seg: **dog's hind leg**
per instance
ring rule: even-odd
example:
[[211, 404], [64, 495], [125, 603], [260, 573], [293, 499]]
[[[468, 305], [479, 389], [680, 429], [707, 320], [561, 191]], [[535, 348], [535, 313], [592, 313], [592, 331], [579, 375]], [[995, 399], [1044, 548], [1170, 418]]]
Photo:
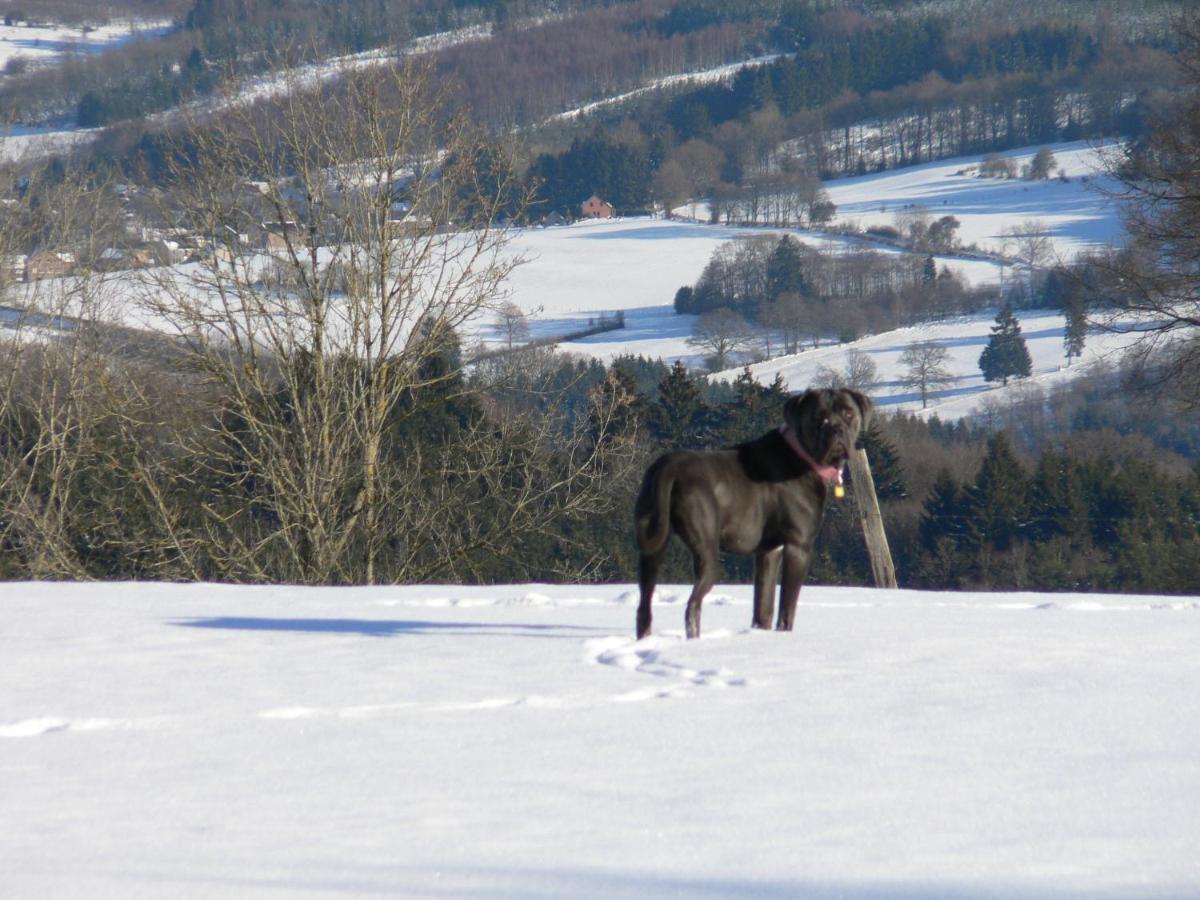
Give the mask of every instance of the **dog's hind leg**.
[[761, 552], [755, 555], [754, 595], [754, 607], [752, 627], [762, 629], [768, 629], [772, 627], [782, 550], [778, 547], [772, 550]]
[[716, 552], [693, 551], [693, 557], [695, 577], [693, 588], [688, 601], [685, 614], [686, 635], [688, 639], [698, 638], [700, 634], [701, 609], [703, 600], [715, 583], [719, 564]]
[[661, 566], [666, 553], [665, 545], [657, 551], [642, 554], [639, 559], [638, 572], [640, 597], [637, 613], [636, 631], [637, 639], [642, 639], [650, 632], [652, 619], [652, 599]]

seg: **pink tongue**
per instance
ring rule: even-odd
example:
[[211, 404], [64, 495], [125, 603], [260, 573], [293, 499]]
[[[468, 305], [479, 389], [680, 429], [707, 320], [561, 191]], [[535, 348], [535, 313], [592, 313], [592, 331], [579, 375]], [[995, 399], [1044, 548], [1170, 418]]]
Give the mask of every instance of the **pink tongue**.
[[779, 432], [783, 435], [786, 441], [796, 454], [808, 464], [826, 484], [835, 483], [841, 484], [843, 479], [841, 469], [833, 466], [818, 464], [799, 442], [794, 432], [785, 424], [779, 428]]
[[839, 484], [843, 482], [842, 471], [838, 468], [826, 465], [815, 466], [816, 473], [827, 483], [835, 482]]

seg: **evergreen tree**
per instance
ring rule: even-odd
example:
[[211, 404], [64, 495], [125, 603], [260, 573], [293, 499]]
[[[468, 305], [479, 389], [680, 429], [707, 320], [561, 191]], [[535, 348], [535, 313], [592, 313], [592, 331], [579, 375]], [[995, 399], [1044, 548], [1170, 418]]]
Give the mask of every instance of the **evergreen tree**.
[[1082, 546], [1089, 541], [1088, 509], [1084, 497], [1082, 480], [1079, 467], [1072, 456], [1060, 451], [1047, 450], [1042, 453], [1034, 474], [1030, 496], [1030, 536], [1041, 541], [1056, 537], [1068, 538], [1072, 546]]
[[1010, 377], [1028, 377], [1032, 371], [1032, 361], [1018, 321], [1015, 316], [1011, 304], [1006, 302], [996, 318], [996, 323], [991, 330], [991, 336], [979, 359], [979, 364], [985, 380], [990, 382], [1000, 380], [1006, 386]]
[[772, 251], [767, 261], [766, 272], [766, 297], [771, 302], [786, 292], [801, 295], [809, 293], [805, 269], [803, 249], [799, 241], [789, 235], [785, 235]]
[[1068, 367], [1073, 358], [1078, 358], [1082, 355], [1087, 333], [1087, 323], [1085, 302], [1082, 290], [1076, 289], [1067, 292], [1063, 299], [1063, 309], [1066, 319], [1064, 346]]
[[940, 542], [948, 538], [956, 545], [962, 542], [965, 531], [965, 512], [962, 488], [945, 467], [938, 471], [936, 480], [923, 506], [919, 526], [919, 534], [922, 546], [932, 552]]
[[747, 365], [733, 382], [735, 396], [733, 402], [728, 405], [722, 428], [723, 442], [727, 444], [739, 443], [751, 439], [768, 430], [772, 425], [773, 411], [769, 409], [767, 402], [768, 391], [756, 382]]
[[964, 503], [965, 528], [964, 533], [967, 545], [978, 549], [1007, 550], [1015, 540], [1026, 533], [1029, 510], [1029, 478], [1016, 456], [1007, 432], [998, 432], [988, 441], [988, 448], [975, 481], [965, 492]]
[[675, 312], [679, 314], [690, 314], [696, 312], [696, 306], [694, 296], [694, 289], [688, 285], [684, 285], [679, 288], [674, 297], [673, 303]]
[[648, 426], [651, 434], [662, 447], [673, 449], [701, 446], [705, 441], [706, 425], [709, 411], [701, 396], [701, 390], [682, 362], [677, 360], [659, 383], [659, 395], [650, 408]]
[[908, 488], [900, 456], [895, 446], [886, 435], [876, 419], [862, 436], [862, 441], [867, 453], [877, 496], [881, 501], [905, 499], [908, 495]]

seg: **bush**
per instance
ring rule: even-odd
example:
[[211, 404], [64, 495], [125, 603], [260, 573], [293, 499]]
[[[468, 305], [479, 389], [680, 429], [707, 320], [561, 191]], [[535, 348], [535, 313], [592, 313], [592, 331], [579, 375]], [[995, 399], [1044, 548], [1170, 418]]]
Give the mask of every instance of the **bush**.
[[877, 226], [871, 226], [866, 229], [866, 234], [872, 236], [889, 240], [900, 240], [901, 234], [897, 228], [886, 225], [879, 225]]

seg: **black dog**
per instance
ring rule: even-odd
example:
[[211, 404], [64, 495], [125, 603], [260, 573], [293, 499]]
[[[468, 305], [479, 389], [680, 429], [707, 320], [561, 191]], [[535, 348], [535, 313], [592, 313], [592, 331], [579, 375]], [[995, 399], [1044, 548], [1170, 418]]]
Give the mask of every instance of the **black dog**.
[[846, 389], [820, 389], [790, 398], [784, 406], [784, 427], [725, 451], [679, 451], [663, 455], [648, 468], [635, 507], [635, 527], [640, 550], [637, 634], [639, 639], [650, 633], [652, 597], [671, 531], [677, 533], [692, 554], [695, 578], [685, 614], [687, 638], [699, 637], [701, 604], [717, 578], [720, 551], [755, 555], [753, 627], [770, 628], [781, 561], [783, 572], [777, 629], [791, 631], [800, 589], [806, 575], [830, 484], [840, 482], [842, 468], [869, 418], [872, 403], [864, 394]]

